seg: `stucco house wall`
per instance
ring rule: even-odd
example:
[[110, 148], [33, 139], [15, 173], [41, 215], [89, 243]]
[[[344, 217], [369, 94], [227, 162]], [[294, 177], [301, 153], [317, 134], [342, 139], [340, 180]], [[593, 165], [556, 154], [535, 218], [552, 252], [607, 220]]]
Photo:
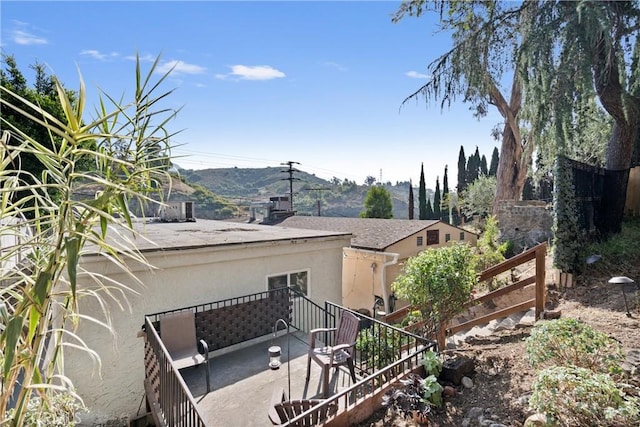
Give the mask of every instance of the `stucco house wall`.
[[[144, 285], [140, 285], [98, 256], [85, 256], [80, 263], [88, 271], [101, 273], [136, 290], [138, 295], [127, 294], [129, 307], [122, 311], [114, 300], [107, 300], [115, 335], [111, 336], [103, 327], [84, 321], [79, 324], [78, 333], [88, 346], [100, 355], [102, 365], [101, 376], [87, 354], [72, 349], [65, 353], [66, 371], [90, 412], [80, 415], [82, 425], [93, 425], [110, 420], [125, 419], [135, 416], [143, 402], [144, 390], [143, 340], [136, 336], [147, 314], [250, 294], [267, 290], [267, 276], [299, 271], [308, 271], [308, 296], [320, 305], [326, 300], [341, 303], [342, 248], [350, 243], [349, 234], [293, 230], [275, 233], [272, 227], [203, 220], [193, 223], [148, 224], [147, 235], [159, 245], [141, 248], [154, 270], [132, 264], [136, 276]], [[100, 307], [95, 300], [83, 300], [80, 305], [81, 312], [99, 317]], [[81, 287], [88, 288], [93, 285], [86, 275], [80, 280]]]
[[[342, 304], [352, 309], [368, 309], [372, 315], [377, 314], [373, 311], [376, 296], [382, 297], [388, 304], [391, 293], [391, 284], [401, 272], [403, 263], [409, 258], [428, 248], [436, 248], [462, 240], [468, 242], [474, 247], [477, 243], [477, 235], [473, 233], [437, 220], [408, 220], [361, 218], [303, 217], [293, 216], [282, 220], [279, 227], [340, 231], [352, 233], [351, 246], [344, 249], [342, 275]], [[431, 244], [428, 238], [430, 232], [438, 233], [437, 243]], [[408, 304], [402, 301], [396, 301], [396, 309]], [[384, 310], [390, 310], [391, 306], [387, 305]]]

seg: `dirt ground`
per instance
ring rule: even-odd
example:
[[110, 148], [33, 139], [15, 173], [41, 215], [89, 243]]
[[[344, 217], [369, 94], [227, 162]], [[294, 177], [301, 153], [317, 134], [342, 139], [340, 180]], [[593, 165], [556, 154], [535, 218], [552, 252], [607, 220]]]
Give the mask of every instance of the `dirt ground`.
[[[485, 413], [507, 426], [522, 426], [529, 415], [528, 402], [535, 373], [526, 359], [524, 339], [529, 336], [530, 326], [516, 330], [506, 331], [484, 338], [476, 338], [456, 349], [455, 352], [474, 358], [476, 363], [473, 389], [458, 388], [458, 395], [446, 399], [443, 408], [431, 416], [428, 424], [418, 424], [411, 420], [405, 420], [397, 416], [388, 416], [382, 408], [359, 427], [377, 427], [427, 425], [432, 426], [460, 426], [472, 407], [485, 408]], [[633, 318], [627, 317], [623, 296], [620, 290], [607, 283], [609, 277], [580, 277], [572, 288], [559, 289], [554, 285], [548, 285], [547, 310], [560, 310], [562, 318], [574, 318], [584, 321], [596, 329], [613, 337], [621, 343], [625, 351], [640, 348], [640, 295], [628, 299]]]

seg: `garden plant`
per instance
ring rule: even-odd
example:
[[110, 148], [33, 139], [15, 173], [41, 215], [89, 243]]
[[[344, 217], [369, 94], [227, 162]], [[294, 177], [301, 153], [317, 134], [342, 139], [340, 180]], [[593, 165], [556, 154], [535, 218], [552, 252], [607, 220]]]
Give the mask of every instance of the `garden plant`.
[[[159, 57], [144, 75], [140, 60], [136, 61], [134, 94], [130, 103], [102, 93], [93, 119], [84, 113], [87, 96], [82, 78], [77, 94], [70, 92], [53, 76], [50, 82], [55, 89], [55, 107], [65, 112], [62, 121], [50, 112], [51, 104], [31, 101], [20, 95], [8, 84], [0, 86], [0, 101], [3, 110], [0, 149], [0, 237], [16, 242], [2, 250], [0, 261], [0, 326], [0, 417], [10, 426], [30, 425], [31, 420], [61, 419], [60, 411], [62, 407], [71, 426], [74, 422], [74, 412], [82, 403], [65, 371], [64, 356], [66, 348], [80, 349], [90, 355], [99, 368], [100, 356], [85, 344], [75, 330], [80, 322], [90, 322], [103, 326], [113, 332], [106, 300], [113, 300], [124, 310], [135, 290], [98, 273], [84, 269], [81, 260], [88, 252], [101, 256], [136, 281], [128, 266], [131, 261], [152, 268], [136, 248], [135, 239], [143, 238], [138, 232], [129, 213], [129, 203], [153, 204], [162, 199], [161, 182], [167, 182], [170, 160], [170, 133], [166, 127], [178, 111], [162, 106], [171, 91], [161, 91], [160, 86], [170, 73], [157, 75]], [[23, 127], [15, 125], [14, 116], [45, 129], [47, 140], [37, 139]], [[86, 298], [98, 299], [103, 313], [83, 313], [81, 301]], [[25, 157], [35, 157], [41, 164], [42, 173], [36, 174], [20, 166]], [[80, 187], [92, 190], [91, 197], [76, 196]], [[70, 395], [77, 404], [66, 400]]]

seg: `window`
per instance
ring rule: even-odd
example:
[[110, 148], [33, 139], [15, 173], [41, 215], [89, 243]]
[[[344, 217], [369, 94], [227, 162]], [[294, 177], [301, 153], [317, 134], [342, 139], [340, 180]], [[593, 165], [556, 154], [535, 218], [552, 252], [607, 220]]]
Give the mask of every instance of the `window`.
[[464, 232], [460, 232], [460, 236], [459, 239], [460, 241], [464, 241], [465, 239], [465, 234]]
[[445, 242], [449, 242], [451, 239], [451, 235], [448, 233], [446, 233], [445, 236]]
[[267, 277], [268, 285], [268, 290], [286, 287], [289, 287], [305, 295], [308, 295], [308, 271], [301, 271], [297, 272], [288, 273]]
[[434, 245], [439, 244], [439, 230], [427, 230], [427, 245]]
[[423, 236], [417, 236], [417, 246], [423, 246]]

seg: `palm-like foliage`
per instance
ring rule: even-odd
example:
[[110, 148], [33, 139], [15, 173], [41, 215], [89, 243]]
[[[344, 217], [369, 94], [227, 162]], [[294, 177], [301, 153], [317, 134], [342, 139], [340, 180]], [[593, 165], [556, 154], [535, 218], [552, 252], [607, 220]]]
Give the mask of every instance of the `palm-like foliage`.
[[[62, 392], [74, 395], [73, 386], [64, 373], [64, 347], [83, 349], [99, 363], [99, 355], [89, 348], [74, 331], [80, 321], [98, 323], [110, 329], [110, 316], [105, 299], [112, 299], [123, 308], [127, 305], [127, 292], [134, 290], [99, 273], [85, 270], [80, 262], [82, 256], [92, 253], [103, 257], [133, 278], [128, 265], [132, 262], [150, 266], [136, 247], [134, 240], [142, 237], [136, 232], [128, 207], [129, 200], [147, 204], [163, 200], [160, 183], [167, 174], [171, 136], [165, 127], [177, 112], [159, 107], [171, 91], [160, 92], [160, 86], [169, 73], [153, 80], [158, 58], [145, 76], [142, 72], [139, 59], [136, 65], [136, 88], [133, 101], [126, 103], [102, 94], [95, 118], [86, 125], [83, 110], [87, 99], [82, 78], [75, 103], [59, 82], [55, 80], [59, 101], [67, 120], [58, 120], [43, 107], [30, 102], [6, 87], [0, 85], [0, 103], [21, 115], [47, 128], [50, 141], [38, 141], [2, 118], [3, 131], [0, 147], [0, 193], [2, 250], [0, 254], [0, 362], [1, 382], [0, 414], [4, 419], [9, 407], [14, 407], [8, 420], [13, 425], [22, 425], [29, 402], [35, 392], [45, 411], [52, 394]], [[31, 152], [45, 167], [41, 175], [36, 176], [20, 168], [20, 156]], [[83, 298], [96, 298], [103, 309], [102, 313], [89, 315], [79, 312], [79, 301]], [[79, 187], [91, 188], [95, 196], [84, 199], [75, 196]], [[85, 277], [93, 286], [78, 286], [79, 277]], [[90, 170], [81, 166], [87, 164], [87, 158], [93, 161]]]

